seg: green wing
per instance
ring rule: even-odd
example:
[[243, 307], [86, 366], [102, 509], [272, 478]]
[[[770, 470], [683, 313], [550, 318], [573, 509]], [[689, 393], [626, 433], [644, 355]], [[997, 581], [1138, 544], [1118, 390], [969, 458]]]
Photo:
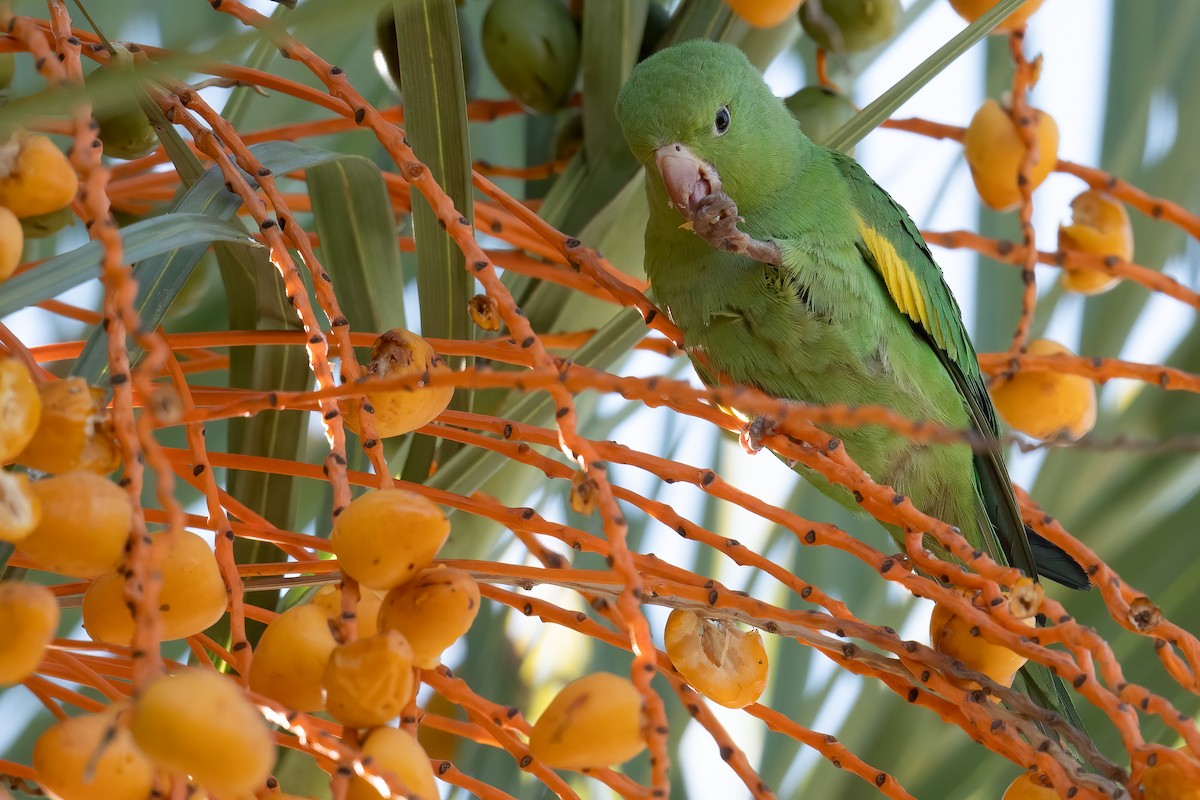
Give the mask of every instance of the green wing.
[[995, 412], [978, 366], [977, 357], [962, 323], [961, 312], [923, 238], [905, 211], [848, 156], [834, 152], [834, 160], [849, 185], [858, 218], [860, 234], [859, 249], [864, 259], [880, 277], [888, 293], [900, 311], [911, 320], [916, 330], [928, 340], [962, 397], [974, 429], [994, 445], [974, 454], [976, 483], [986, 511], [1008, 562], [1033, 577], [1038, 571], [1012, 490], [1011, 482], [995, 441], [999, 433]]
[[[997, 441], [1000, 429], [958, 306], [924, 240], [906, 212], [849, 157], [833, 151], [836, 163], [850, 186], [860, 224], [860, 253], [882, 280], [890, 297], [931, 345], [962, 396], [975, 430], [993, 445], [985, 450], [976, 450], [974, 457], [976, 485], [1008, 562], [1036, 579], [1038, 569], [1072, 588], [1087, 588], [1087, 577], [1078, 565], [1046, 540], [1038, 542], [1039, 560], [1035, 561]], [[1085, 730], [1064, 683], [1041, 664], [1030, 663], [1020, 671], [1026, 693], [1043, 707], [1055, 709], [1080, 731]]]

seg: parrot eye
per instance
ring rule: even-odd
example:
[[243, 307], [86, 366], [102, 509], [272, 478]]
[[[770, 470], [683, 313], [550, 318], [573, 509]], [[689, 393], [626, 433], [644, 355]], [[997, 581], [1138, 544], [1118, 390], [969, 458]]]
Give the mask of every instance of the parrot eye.
[[713, 128], [715, 135], [721, 136], [728, 130], [730, 123], [730, 114], [728, 106], [722, 106], [717, 110]]

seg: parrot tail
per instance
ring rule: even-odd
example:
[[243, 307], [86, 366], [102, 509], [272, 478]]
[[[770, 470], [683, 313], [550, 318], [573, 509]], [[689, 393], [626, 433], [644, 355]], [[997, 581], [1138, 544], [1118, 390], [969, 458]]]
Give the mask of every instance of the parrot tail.
[[1059, 547], [1038, 534], [1027, 526], [1025, 529], [1038, 574], [1073, 589], [1086, 591], [1092, 587], [1087, 574], [1081, 565]]

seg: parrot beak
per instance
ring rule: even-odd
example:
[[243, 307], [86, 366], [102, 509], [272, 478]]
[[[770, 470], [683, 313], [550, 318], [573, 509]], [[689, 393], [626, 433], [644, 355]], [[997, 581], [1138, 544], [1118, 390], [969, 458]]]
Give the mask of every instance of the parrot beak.
[[720, 179], [715, 169], [684, 145], [677, 143], [672, 143], [659, 148], [655, 152], [656, 167], [664, 183], [671, 205], [690, 221], [699, 201], [705, 197], [721, 189]]

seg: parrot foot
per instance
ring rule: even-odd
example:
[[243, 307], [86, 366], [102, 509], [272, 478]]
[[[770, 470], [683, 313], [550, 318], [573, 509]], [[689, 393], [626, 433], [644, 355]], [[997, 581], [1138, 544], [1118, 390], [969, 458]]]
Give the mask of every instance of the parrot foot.
[[716, 248], [744, 255], [763, 263], [779, 266], [782, 262], [782, 252], [775, 242], [755, 240], [736, 226], [745, 219], [738, 215], [736, 202], [722, 191], [717, 191], [704, 197], [697, 203], [691, 219], [693, 232]]
[[745, 451], [751, 455], [758, 453], [763, 447], [763, 440], [775, 434], [778, 429], [778, 420], [763, 416], [755, 416], [742, 430], [739, 440]]

